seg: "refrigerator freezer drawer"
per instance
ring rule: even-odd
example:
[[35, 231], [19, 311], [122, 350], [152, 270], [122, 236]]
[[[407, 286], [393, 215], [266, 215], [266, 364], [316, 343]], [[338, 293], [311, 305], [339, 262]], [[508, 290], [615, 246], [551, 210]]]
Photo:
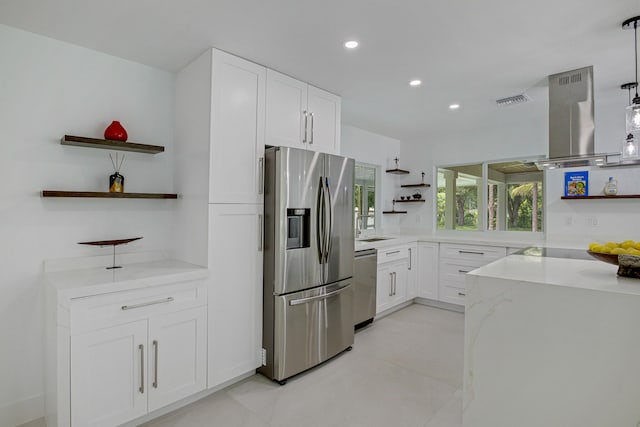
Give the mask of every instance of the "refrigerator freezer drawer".
[[345, 280], [334, 284], [283, 296], [275, 296], [275, 327], [273, 363], [273, 379], [282, 380], [308, 369], [332, 357], [353, 345], [354, 339], [352, 304], [352, 289], [351, 280]]

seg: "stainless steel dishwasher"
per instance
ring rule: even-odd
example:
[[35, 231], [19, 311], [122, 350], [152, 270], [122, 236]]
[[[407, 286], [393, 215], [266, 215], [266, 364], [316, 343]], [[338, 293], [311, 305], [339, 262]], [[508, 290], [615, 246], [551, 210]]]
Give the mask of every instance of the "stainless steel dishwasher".
[[368, 249], [355, 252], [354, 257], [353, 295], [354, 305], [354, 328], [358, 329], [367, 325], [372, 322], [376, 312], [376, 292], [377, 270], [377, 253], [376, 249]]

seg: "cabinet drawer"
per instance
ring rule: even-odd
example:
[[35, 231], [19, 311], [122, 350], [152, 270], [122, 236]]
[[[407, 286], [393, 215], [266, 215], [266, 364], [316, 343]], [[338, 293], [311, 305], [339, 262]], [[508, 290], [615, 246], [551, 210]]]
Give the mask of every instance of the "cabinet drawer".
[[440, 244], [440, 257], [459, 260], [472, 261], [480, 261], [481, 263], [476, 266], [481, 266], [492, 261], [506, 256], [506, 247], [496, 247], [473, 245], [468, 245], [446, 244]]
[[377, 261], [379, 265], [394, 261], [403, 259], [408, 258], [409, 254], [407, 246], [401, 246], [395, 247], [382, 249], [378, 249], [377, 254]]
[[465, 285], [465, 274], [479, 267], [471, 262], [468, 263], [443, 260], [440, 263], [439, 275], [440, 283], [457, 287], [464, 289]]
[[439, 289], [439, 295], [441, 301], [453, 304], [461, 305], [465, 306], [465, 298], [466, 290], [451, 286], [441, 285]]
[[115, 293], [75, 299], [71, 302], [70, 313], [72, 335], [82, 334], [88, 331], [147, 318], [152, 315], [176, 311], [207, 304], [206, 282], [201, 280], [168, 285]]

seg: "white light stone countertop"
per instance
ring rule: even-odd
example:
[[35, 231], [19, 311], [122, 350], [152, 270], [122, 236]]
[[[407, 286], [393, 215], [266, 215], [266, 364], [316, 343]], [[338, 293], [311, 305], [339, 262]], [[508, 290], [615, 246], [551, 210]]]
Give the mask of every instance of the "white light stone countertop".
[[472, 271], [467, 275], [524, 282], [567, 287], [640, 296], [640, 279], [636, 279], [616, 276], [617, 266], [596, 260], [588, 260], [516, 255], [511, 255]]
[[[479, 233], [471, 232], [461, 234], [447, 233], [435, 233], [429, 234], [417, 232], [415, 233], [388, 233], [382, 232], [375, 235], [357, 238], [355, 241], [355, 251], [374, 248], [379, 249], [418, 242], [453, 243], [475, 245], [509, 247], [522, 248], [532, 246], [546, 246], [543, 237], [521, 236], [506, 235], [499, 232], [491, 233], [477, 232]], [[373, 242], [369, 242], [363, 241], [369, 238], [375, 238], [380, 237], [386, 239]]]
[[123, 263], [123, 268], [113, 269], [107, 269], [103, 266], [50, 272], [45, 273], [45, 279], [57, 292], [59, 299], [71, 299], [122, 291], [138, 289], [193, 280], [204, 279], [208, 277], [208, 269], [196, 265], [173, 259], [158, 260], [134, 263]]

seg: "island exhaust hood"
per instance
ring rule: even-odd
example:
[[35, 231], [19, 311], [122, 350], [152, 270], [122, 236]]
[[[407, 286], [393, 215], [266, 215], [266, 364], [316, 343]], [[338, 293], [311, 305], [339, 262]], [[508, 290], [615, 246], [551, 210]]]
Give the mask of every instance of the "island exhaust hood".
[[607, 164], [608, 154], [595, 154], [594, 136], [595, 132], [594, 113], [593, 65], [582, 68], [551, 75], [548, 78], [549, 90], [549, 139], [548, 158], [537, 162], [539, 166], [547, 168], [583, 166], [601, 166]]

